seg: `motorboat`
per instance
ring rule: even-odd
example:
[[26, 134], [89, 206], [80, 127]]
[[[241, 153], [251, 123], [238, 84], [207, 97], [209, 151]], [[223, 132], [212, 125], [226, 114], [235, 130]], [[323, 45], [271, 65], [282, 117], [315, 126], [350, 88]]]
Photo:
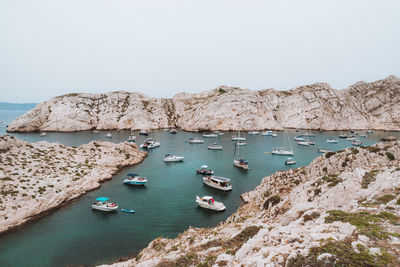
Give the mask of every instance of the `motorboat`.
[[42, 137], [47, 136], [47, 133], [45, 132], [41, 132], [40, 136]]
[[235, 143], [236, 146], [240, 146], [247, 145], [247, 143], [240, 140], [236, 142]]
[[109, 131], [106, 135], [107, 138], [112, 138], [112, 135]]
[[169, 132], [172, 134], [176, 134], [177, 132], [178, 131], [174, 128], [172, 128]]
[[207, 175], [213, 175], [214, 173], [215, 172], [210, 169], [209, 170], [207, 165], [203, 165], [199, 168], [201, 169], [196, 169], [196, 173], [198, 174]]
[[141, 129], [139, 133], [141, 135], [146, 135], [146, 137], [149, 133], [150, 132], [144, 129]]
[[145, 185], [147, 183], [147, 179], [145, 177], [141, 177], [137, 174], [131, 173], [126, 175], [130, 177], [131, 178], [127, 178], [123, 180], [124, 185], [125, 184], [132, 185]]
[[182, 156], [177, 156], [170, 154], [166, 154], [164, 158], [164, 162], [180, 162], [184, 160], [184, 157]]
[[325, 141], [328, 143], [338, 143], [338, 141], [339, 140], [330, 138]]
[[275, 137], [279, 136], [275, 133], [274, 133], [270, 136]]
[[303, 136], [310, 137], [315, 137], [316, 135], [309, 132], [305, 132], [307, 133], [302, 134]]
[[340, 136], [339, 134], [339, 138], [349, 138], [349, 136], [345, 134], [341, 134]]
[[329, 152], [329, 150], [320, 148], [319, 147], [317, 151], [319, 152], [317, 153], [324, 153]]
[[213, 144], [209, 146], [208, 145], [208, 149], [213, 150], [222, 150], [223, 148], [223, 146], [218, 144], [219, 143], [215, 143]]
[[365, 134], [363, 134], [359, 135], [359, 136], [364, 138], [369, 137]]
[[349, 137], [345, 139], [348, 141], [354, 141], [359, 140], [355, 137]]
[[233, 160], [234, 165], [239, 168], [241, 168], [245, 170], [248, 170], [249, 169], [248, 165], [248, 161], [244, 159], [240, 158], [238, 159]]
[[369, 129], [368, 131], [367, 129], [367, 133], [373, 133], [373, 131]]
[[217, 130], [212, 133], [214, 133], [220, 136], [226, 134], [218, 130]]
[[244, 141], [247, 139], [244, 137], [240, 136], [240, 130], [239, 130], [237, 135], [233, 135], [231, 138], [232, 141]]
[[215, 176], [204, 176], [203, 179], [204, 184], [211, 187], [224, 191], [228, 191], [232, 190], [231, 180], [227, 178], [223, 177]]
[[277, 155], [286, 155], [293, 156], [293, 150], [289, 150], [284, 148], [273, 148], [271, 153]]
[[140, 145], [140, 148], [147, 149], [151, 149], [157, 147], [161, 146], [160, 145], [160, 142], [155, 141], [151, 138], [147, 138], [144, 142], [144, 143]]
[[298, 142], [299, 141], [305, 141], [305, 140], [302, 135], [297, 135], [299, 136], [295, 136], [294, 139], [294, 140]]
[[226, 207], [224, 205], [222, 202], [215, 201], [212, 196], [204, 196], [201, 198], [198, 196], [196, 196], [196, 202], [200, 207], [213, 210], [220, 211], [224, 211]]
[[307, 141], [298, 141], [297, 144], [303, 146], [308, 146], [311, 144]]
[[218, 137], [218, 134], [211, 133], [208, 133], [201, 135], [205, 138], [214, 138]]
[[253, 135], [257, 135], [260, 133], [257, 131], [251, 131], [249, 132], [248, 133], [248, 134]]
[[135, 142], [136, 138], [136, 136], [134, 135], [130, 135], [128, 138], [128, 142]]
[[199, 139], [196, 137], [191, 137], [188, 142], [191, 144], [203, 144], [204, 142], [204, 140], [200, 139]]
[[355, 146], [360, 146], [364, 143], [360, 142], [362, 141], [356, 140], [353, 142], [352, 141], [352, 145]]
[[110, 212], [115, 211], [118, 209], [118, 205], [115, 203], [107, 201], [110, 199], [106, 197], [100, 197], [98, 198], [97, 198], [95, 203], [92, 205], [92, 209]]
[[295, 165], [296, 163], [295, 159], [294, 161], [293, 158], [289, 157], [285, 162], [285, 165]]
[[269, 130], [267, 131], [262, 133], [261, 135], [264, 136], [272, 136], [273, 134], [271, 130]]
[[99, 131], [98, 130], [94, 130], [91, 132], [95, 133], [99, 133]]
[[309, 145], [315, 145], [315, 142], [313, 141], [308, 141]]

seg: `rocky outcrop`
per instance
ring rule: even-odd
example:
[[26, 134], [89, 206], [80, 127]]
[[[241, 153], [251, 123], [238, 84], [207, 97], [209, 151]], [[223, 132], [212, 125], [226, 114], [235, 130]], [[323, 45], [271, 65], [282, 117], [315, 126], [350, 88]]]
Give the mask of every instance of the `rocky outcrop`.
[[191, 228], [174, 239], [159, 238], [153, 241], [134, 259], [113, 264], [113, 266], [284, 266], [399, 266], [400, 262], [400, 142], [378, 143], [374, 147], [360, 148], [348, 148], [343, 151], [326, 153], [313, 161], [309, 166], [291, 170], [278, 172], [263, 179], [262, 183], [253, 191], [242, 195], [246, 203], [224, 222], [213, 228]]
[[79, 147], [70, 147], [59, 144], [45, 142], [29, 143], [11, 136], [0, 136], [0, 234], [41, 216], [84, 194], [88, 191], [98, 188], [102, 182], [111, 179], [113, 174], [123, 167], [139, 163], [147, 156], [146, 152], [139, 151], [136, 145], [131, 143], [122, 143], [118, 144], [102, 141], [94, 141]]
[[67, 132], [94, 129], [104, 130], [113, 129], [152, 129], [178, 127], [188, 131], [207, 130], [252, 130], [294, 128], [302, 128], [332, 130], [365, 129], [388, 130], [400, 131], [400, 79], [394, 76], [390, 76], [385, 79], [369, 83], [365, 82], [360, 82], [343, 90], [332, 89], [328, 84], [320, 83], [298, 87], [288, 91], [280, 91], [272, 89], [258, 91], [222, 86], [216, 89], [195, 94], [179, 93], [171, 99], [160, 99], [150, 98], [140, 93], [116, 92], [105, 94], [72, 94], [56, 97], [38, 105], [32, 110], [9, 124], [7, 130], [11, 132], [54, 131], [60, 131]]

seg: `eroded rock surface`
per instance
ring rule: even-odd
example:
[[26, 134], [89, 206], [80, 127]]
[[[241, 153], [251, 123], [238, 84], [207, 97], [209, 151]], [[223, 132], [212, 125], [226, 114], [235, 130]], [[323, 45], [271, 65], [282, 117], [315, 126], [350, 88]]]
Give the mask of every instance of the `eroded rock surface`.
[[213, 90], [195, 94], [181, 93], [176, 95], [171, 99], [162, 99], [150, 98], [140, 93], [132, 93], [119, 91], [105, 94], [72, 94], [56, 97], [38, 105], [32, 110], [9, 124], [7, 130], [11, 132], [56, 131], [68, 132], [95, 129], [101, 130], [116, 129], [152, 129], [178, 127], [188, 131], [207, 130], [252, 130], [294, 128], [302, 128], [332, 130], [365, 129], [388, 130], [400, 131], [400, 79], [394, 76], [390, 76], [385, 79], [369, 83], [365, 82], [359, 82], [346, 89], [340, 90], [332, 89], [327, 83], [316, 83], [311, 85], [301, 86], [288, 91], [281, 91], [270, 89], [255, 91], [233, 87], [221, 86]]

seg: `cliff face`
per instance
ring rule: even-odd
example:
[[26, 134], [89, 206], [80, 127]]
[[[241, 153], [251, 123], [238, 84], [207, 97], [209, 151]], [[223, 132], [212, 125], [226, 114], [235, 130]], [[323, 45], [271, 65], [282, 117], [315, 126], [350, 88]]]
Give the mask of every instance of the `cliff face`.
[[73, 94], [56, 97], [40, 104], [24, 115], [18, 118], [9, 125], [7, 130], [11, 132], [50, 131], [77, 131], [93, 129], [105, 130], [110, 129], [152, 129], [178, 127], [188, 131], [207, 130], [252, 130], [294, 128], [303, 128], [333, 130], [361, 129], [400, 130], [400, 79], [394, 76], [370, 83], [360, 82], [344, 90], [336, 90], [324, 83], [319, 83], [295, 88], [289, 91], [278, 91], [271, 89], [258, 91], [222, 86], [216, 89], [195, 94], [179, 93], [171, 99], [160, 99], [150, 98], [140, 93], [116, 92], [105, 94]]
[[76, 148], [48, 142], [29, 143], [11, 136], [0, 136], [0, 233], [22, 224], [42, 214], [46, 213], [87, 192], [99, 187], [101, 182], [111, 178], [113, 174], [123, 167], [136, 164], [142, 161], [148, 154], [137, 149], [136, 144], [126, 143], [116, 144], [103, 141], [94, 141]]
[[400, 142], [378, 144], [367, 148], [349, 148], [343, 151], [326, 153], [313, 161], [309, 166], [276, 173], [264, 179], [254, 191], [241, 195], [246, 204], [224, 222], [213, 228], [191, 228], [174, 239], [157, 238], [134, 259], [113, 264], [115, 266], [301, 266], [399, 266], [400, 262]]

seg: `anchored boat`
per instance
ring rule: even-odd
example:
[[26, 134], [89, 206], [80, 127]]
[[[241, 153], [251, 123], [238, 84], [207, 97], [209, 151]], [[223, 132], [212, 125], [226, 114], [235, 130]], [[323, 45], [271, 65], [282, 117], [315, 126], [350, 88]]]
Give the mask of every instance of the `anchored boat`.
[[184, 160], [184, 157], [182, 156], [177, 156], [170, 154], [166, 154], [164, 158], [164, 162], [180, 162]]
[[144, 143], [140, 145], [140, 148], [147, 149], [151, 149], [157, 147], [161, 146], [160, 145], [160, 142], [156, 141], [155, 141], [151, 138], [147, 138], [144, 142]]
[[231, 180], [227, 178], [223, 177], [215, 176], [206, 176], [204, 177], [203, 178], [203, 182], [208, 186], [224, 191], [228, 191], [232, 190]]
[[212, 196], [204, 196], [201, 198], [198, 196], [196, 196], [196, 201], [199, 206], [203, 208], [219, 211], [224, 211], [226, 207], [224, 205], [222, 202], [215, 201]]
[[135, 174], [131, 173], [133, 174], [128, 174], [126, 175], [132, 177], [130, 178], [124, 179], [123, 182], [124, 184], [133, 185], [145, 185], [147, 183], [147, 179], [145, 177], [141, 177], [137, 174]]
[[118, 205], [117, 204], [112, 202], [108, 202], [109, 198], [105, 197], [101, 197], [97, 198], [95, 203], [92, 205], [92, 209], [103, 211], [112, 212], [110, 211], [115, 211], [118, 209]]
[[196, 169], [196, 173], [198, 174], [207, 175], [213, 175], [214, 173], [215, 172], [210, 169], [209, 170], [207, 165], [203, 165], [199, 168], [201, 169]]
[[212, 145], [208, 146], [208, 149], [213, 150], [222, 150], [223, 148], [223, 146], [218, 144], [219, 143], [215, 143]]
[[296, 163], [295, 159], [294, 161], [290, 156], [285, 162], [285, 165], [295, 165]]
[[218, 137], [218, 135], [214, 133], [208, 133], [201, 135], [205, 138], [214, 138]]

